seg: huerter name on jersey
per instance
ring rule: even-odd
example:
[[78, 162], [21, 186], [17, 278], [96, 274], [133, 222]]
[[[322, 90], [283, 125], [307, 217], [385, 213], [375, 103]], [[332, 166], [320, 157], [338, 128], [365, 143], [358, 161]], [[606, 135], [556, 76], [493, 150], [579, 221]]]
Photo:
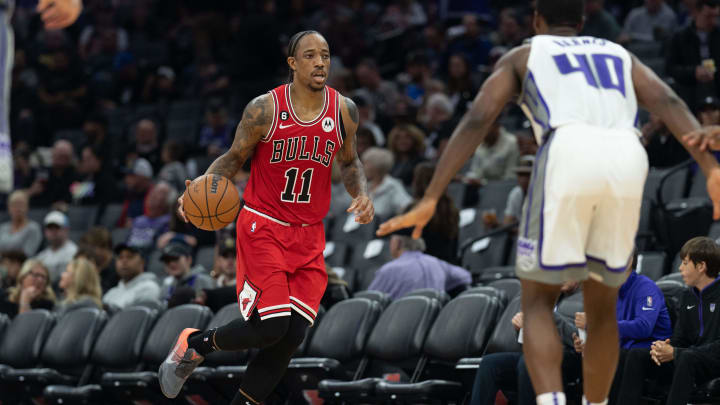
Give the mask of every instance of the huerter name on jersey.
[[312, 142], [312, 152], [310, 152], [310, 148], [307, 136], [296, 136], [283, 139], [279, 139], [273, 140], [273, 151], [269, 163], [289, 162], [299, 160], [310, 160], [321, 164], [326, 167], [330, 165], [333, 154], [336, 147], [335, 142], [326, 138], [324, 148], [320, 147], [321, 141], [320, 136], [314, 136]]

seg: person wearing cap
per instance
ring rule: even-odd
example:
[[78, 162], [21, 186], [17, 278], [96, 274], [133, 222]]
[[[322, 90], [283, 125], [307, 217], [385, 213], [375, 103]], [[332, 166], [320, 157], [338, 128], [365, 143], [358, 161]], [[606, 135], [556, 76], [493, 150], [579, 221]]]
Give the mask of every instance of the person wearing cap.
[[[535, 157], [531, 155], [525, 155], [520, 158], [518, 164], [514, 170], [516, 174], [518, 183], [510, 192], [508, 196], [504, 212], [503, 225], [508, 225], [519, 221], [522, 213], [522, 208], [528, 189], [531, 174], [534, 163]], [[497, 220], [497, 216], [490, 213], [483, 213], [483, 220], [487, 228], [494, 228], [500, 225]]]
[[103, 295], [103, 303], [111, 307], [120, 309], [145, 301], [159, 301], [160, 297], [160, 288], [157, 282], [157, 278], [154, 274], [144, 272], [145, 268], [145, 261], [140, 253], [138, 249], [125, 243], [121, 243], [116, 246], [114, 250], [116, 255], [115, 266], [119, 280], [116, 286], [112, 288]]
[[150, 163], [144, 158], [136, 158], [130, 168], [126, 170], [124, 181], [126, 189], [126, 196], [123, 205], [123, 212], [118, 223], [119, 226], [129, 226], [131, 220], [144, 214], [144, 208], [145, 200], [153, 185], [152, 181], [154, 172]]
[[215, 287], [215, 283], [211, 277], [205, 273], [205, 269], [200, 266], [192, 268], [192, 252], [190, 246], [178, 240], [170, 243], [162, 250], [161, 260], [164, 264], [165, 271], [168, 275], [163, 281], [163, 298], [169, 300], [179, 287], [190, 287], [197, 291], [204, 289], [209, 289]]
[[390, 250], [393, 260], [385, 264], [377, 271], [373, 280], [368, 289], [384, 292], [394, 299], [399, 298], [414, 290], [428, 288], [449, 292], [471, 284], [471, 274], [466, 270], [424, 253], [425, 243], [423, 239], [415, 239], [411, 237], [412, 228], [406, 228], [394, 232], [390, 239]]
[[50, 273], [50, 280], [53, 285], [59, 280], [61, 274], [65, 269], [68, 263], [72, 260], [78, 249], [77, 245], [69, 239], [69, 222], [67, 216], [63, 213], [59, 211], [51, 211], [44, 219], [44, 233], [47, 247], [36, 256], [36, 259], [42, 262], [45, 267], [47, 267]]
[[687, 27], [675, 33], [668, 45], [668, 49], [666, 61], [667, 74], [674, 79], [684, 99], [689, 103], [691, 108], [697, 108], [696, 102], [704, 95], [717, 95], [717, 90], [713, 84], [716, 80], [718, 67], [720, 67], [720, 32], [717, 28], [717, 21], [720, 14], [720, 0], [700, 0], [693, 16], [693, 22]]
[[698, 119], [703, 126], [720, 125], [720, 102], [716, 97], [712, 96], [708, 96], [703, 99], [699, 104], [698, 111], [697, 110]]

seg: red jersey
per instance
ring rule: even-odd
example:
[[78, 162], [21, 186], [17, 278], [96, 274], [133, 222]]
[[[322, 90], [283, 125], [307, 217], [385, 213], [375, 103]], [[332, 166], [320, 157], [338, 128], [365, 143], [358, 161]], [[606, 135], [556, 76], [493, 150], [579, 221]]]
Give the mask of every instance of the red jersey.
[[341, 94], [326, 85], [324, 91], [324, 104], [320, 114], [311, 121], [301, 121], [294, 112], [291, 104], [290, 85], [282, 85], [269, 92], [273, 100], [274, 106], [273, 120], [268, 133], [256, 146], [252, 160], [250, 179], [245, 189], [244, 196], [247, 206], [280, 220], [293, 224], [312, 224], [322, 221], [329, 209], [331, 194], [331, 170], [334, 157], [342, 145], [342, 138], [339, 126], [340, 102]]

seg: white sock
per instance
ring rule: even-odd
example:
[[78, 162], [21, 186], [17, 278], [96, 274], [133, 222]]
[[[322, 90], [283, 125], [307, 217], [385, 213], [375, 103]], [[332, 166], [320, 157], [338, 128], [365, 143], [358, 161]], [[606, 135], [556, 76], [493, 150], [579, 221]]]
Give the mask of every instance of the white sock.
[[536, 396], [536, 405], [566, 405], [566, 398], [564, 392], [549, 392]]
[[607, 405], [608, 399], [607, 401], [607, 397], [604, 401], [596, 403], [589, 402], [583, 394], [582, 404], [585, 405]]

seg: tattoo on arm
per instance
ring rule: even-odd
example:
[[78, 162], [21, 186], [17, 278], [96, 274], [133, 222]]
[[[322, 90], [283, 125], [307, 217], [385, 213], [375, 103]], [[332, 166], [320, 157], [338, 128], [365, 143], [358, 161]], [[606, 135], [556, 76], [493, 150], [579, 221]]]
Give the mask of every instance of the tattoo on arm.
[[351, 99], [346, 97], [345, 101], [350, 117], [353, 122], [353, 123], [357, 125], [359, 121], [359, 114], [358, 109], [356, 105]]
[[241, 121], [238, 126], [233, 143], [230, 149], [214, 161], [207, 170], [205, 174], [219, 174], [231, 180], [244, 164], [247, 159], [252, 155], [257, 144], [267, 132], [268, 128], [272, 121], [273, 114], [274, 114], [271, 96], [267, 95], [262, 95], [252, 100], [245, 108]]
[[356, 132], [359, 119], [359, 115], [357, 107], [353, 101], [348, 98], [344, 98], [352, 124], [346, 127], [344, 133], [346, 139], [338, 155], [341, 168], [341, 174], [343, 182], [349, 194], [354, 198], [360, 195], [367, 194], [367, 181], [364, 173], [364, 169], [357, 154], [357, 141]]

